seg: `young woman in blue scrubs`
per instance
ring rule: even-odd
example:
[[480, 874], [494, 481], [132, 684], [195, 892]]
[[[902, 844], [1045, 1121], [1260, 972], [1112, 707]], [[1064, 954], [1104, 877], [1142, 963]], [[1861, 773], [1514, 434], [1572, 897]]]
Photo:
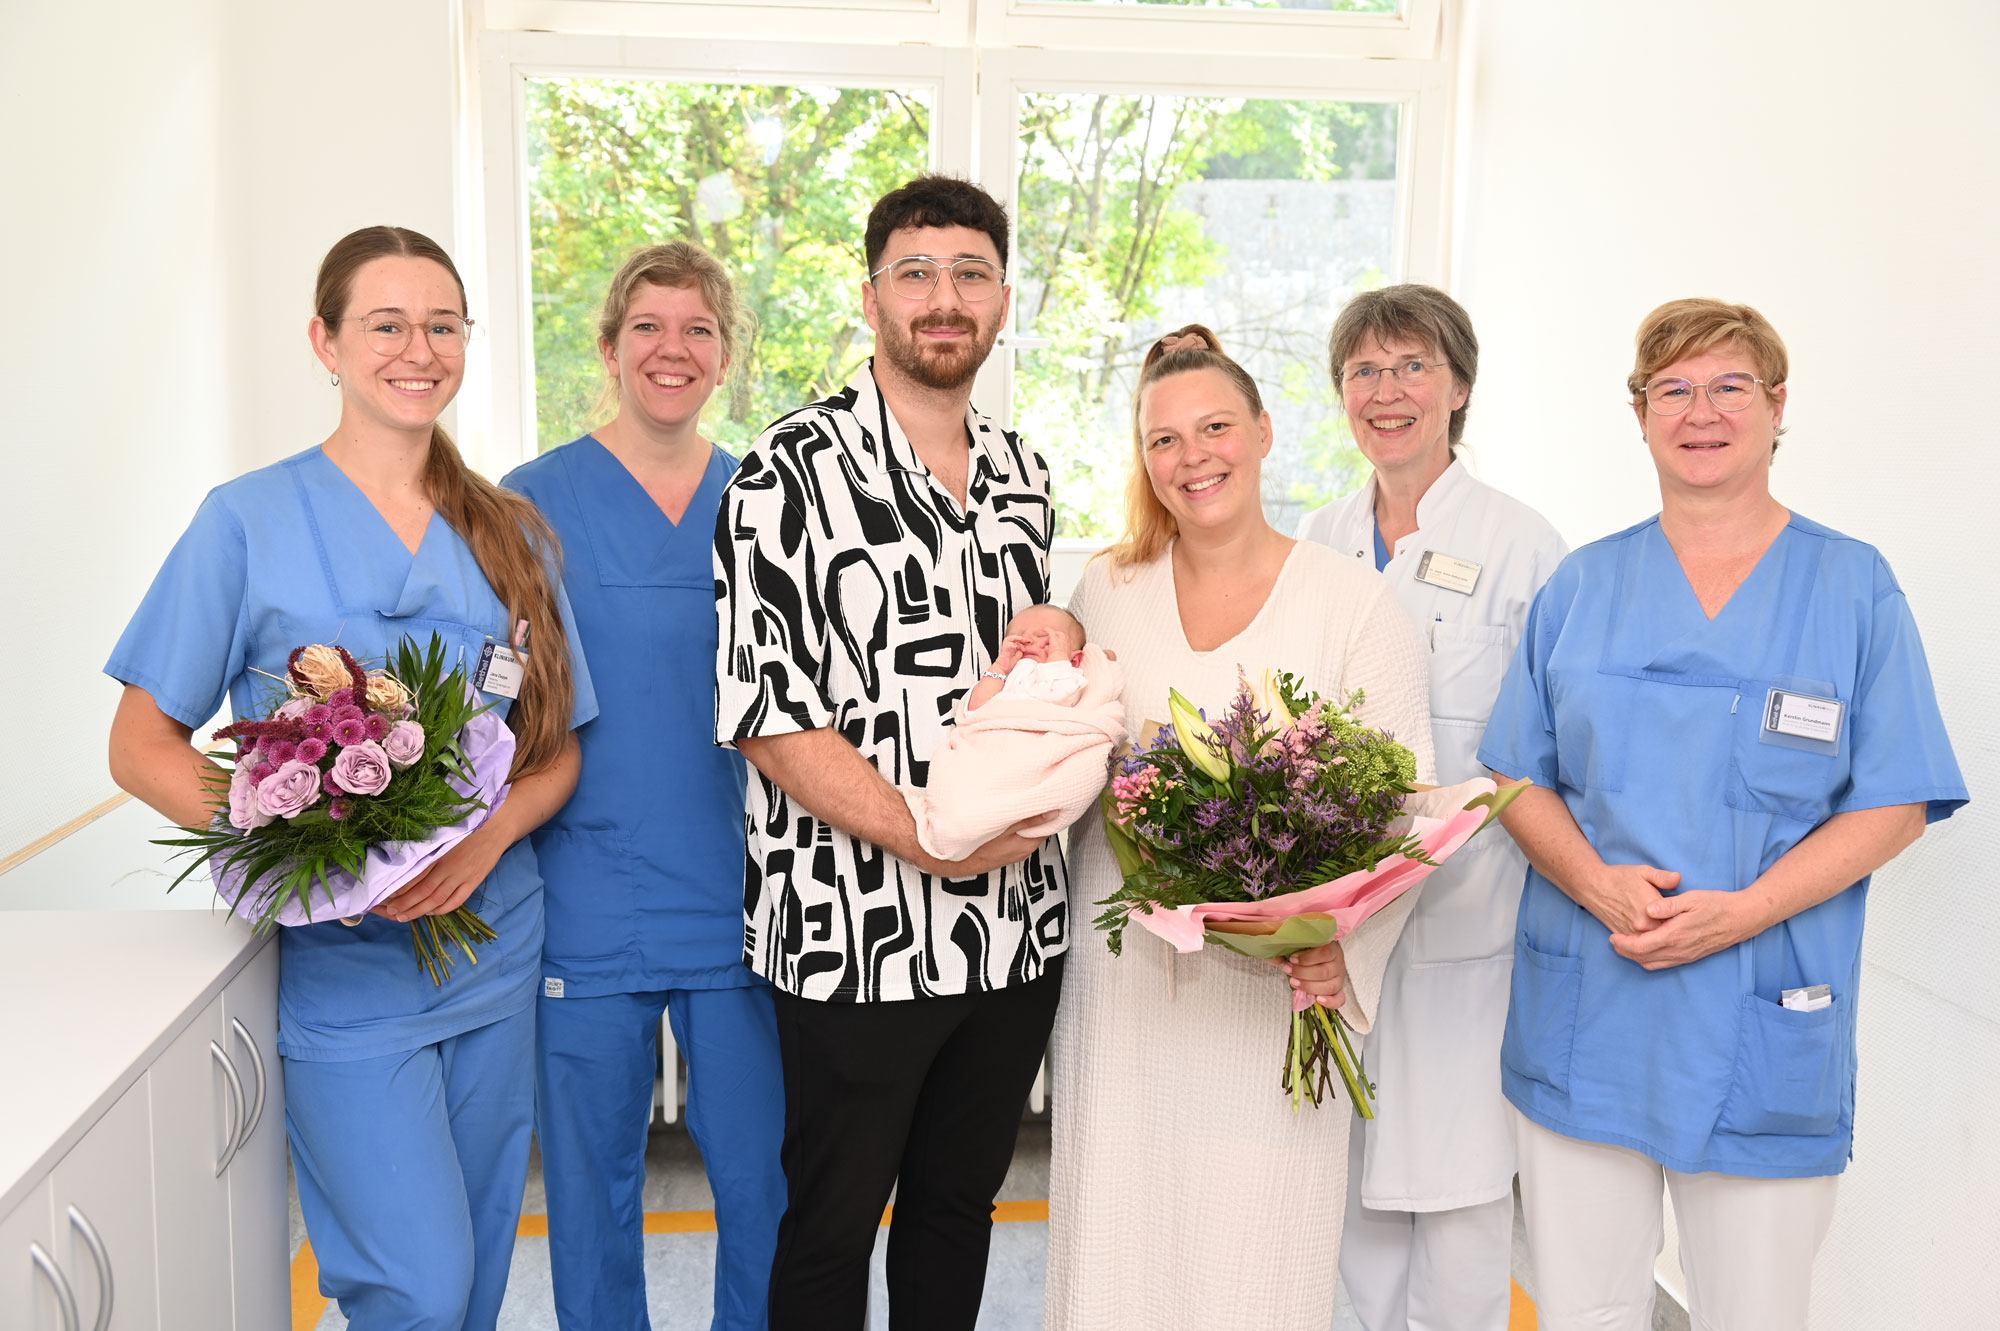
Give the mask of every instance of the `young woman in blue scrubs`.
[[504, 483], [533, 499], [564, 541], [566, 582], [580, 642], [591, 659], [603, 716], [582, 735], [582, 774], [574, 799], [534, 836], [547, 884], [548, 921], [539, 1004], [538, 1129], [548, 1200], [552, 1273], [558, 1320], [567, 1331], [644, 1331], [648, 1326], [642, 1244], [644, 1161], [663, 1010], [689, 1063], [687, 1121], [713, 1186], [718, 1232], [713, 1328], [740, 1331], [765, 1327], [772, 1254], [787, 1191], [780, 1163], [784, 1096], [771, 987], [743, 964], [744, 761], [712, 743], [717, 631], [712, 553], [722, 492], [737, 462], [699, 434], [701, 412], [727, 372], [735, 349], [740, 310], [726, 270], [709, 254], [683, 241], [638, 251], [613, 279], [599, 327], [611, 422], [515, 470]]
[[[402, 636], [440, 634], [458, 659], [474, 664], [488, 638], [507, 641], [525, 619], [530, 653], [519, 700], [495, 699], [519, 742], [510, 795], [481, 827], [352, 928], [336, 920], [281, 931], [279, 1050], [284, 1060], [287, 1129], [302, 1210], [326, 1295], [338, 1299], [353, 1331], [482, 1331], [496, 1325], [522, 1201], [531, 1135], [533, 1016], [542, 940], [542, 884], [527, 835], [564, 802], [577, 778], [579, 751], [570, 729], [595, 714], [586, 668], [565, 646], [566, 605], [548, 571], [555, 558], [550, 532], [529, 504], [476, 476], [435, 422], [461, 384], [468, 331], [463, 287], [449, 258], [432, 240], [401, 228], [370, 227], [338, 241], [321, 265], [309, 337], [341, 396], [340, 424], [321, 445], [213, 489], [168, 558], [105, 668], [126, 686], [111, 730], [111, 770], [118, 783], [180, 825], [203, 825], [211, 817], [210, 760], [189, 744], [228, 698], [237, 717], [260, 715], [295, 645], [338, 642], [364, 661], [382, 661]], [[440, 986], [415, 964], [408, 921], [471, 901], [500, 936]]]
[[1665, 304], [1642, 324], [1630, 391], [1662, 488], [1661, 514], [1571, 554], [1537, 598], [1478, 755], [1496, 774], [1535, 781], [1504, 818], [1530, 860], [1502, 1058], [1503, 1090], [1515, 1109], [1521, 1184], [1543, 1328], [1650, 1328], [1654, 1259], [1661, 1246], [1661, 1183], [1672, 1193], [1694, 1324], [1717, 1331], [1803, 1331], [1814, 1255], [1827, 1230], [1853, 1134], [1856, 1003], [1868, 876], [1967, 800], [1908, 603], [1878, 550], [1786, 510], [1768, 489], [1786, 398], [1785, 346], [1756, 310], [1705, 299]]

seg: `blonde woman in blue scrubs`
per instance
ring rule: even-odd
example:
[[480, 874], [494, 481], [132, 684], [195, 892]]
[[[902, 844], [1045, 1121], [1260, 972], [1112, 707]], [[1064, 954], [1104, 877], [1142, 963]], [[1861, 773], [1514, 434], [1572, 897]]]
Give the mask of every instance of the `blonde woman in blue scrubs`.
[[1629, 391], [1662, 488], [1659, 515], [1571, 554], [1538, 597], [1478, 755], [1497, 775], [1534, 780], [1504, 819], [1530, 861], [1502, 1059], [1502, 1085], [1515, 1110], [1522, 1193], [1545, 1331], [1650, 1328], [1663, 1185], [1671, 1191], [1694, 1324], [1712, 1331], [1804, 1331], [1814, 1256], [1827, 1231], [1853, 1139], [1856, 1005], [1868, 877], [1967, 799], [1908, 603], [1879, 551], [1788, 510], [1769, 491], [1786, 399], [1787, 353], [1775, 330], [1754, 308], [1684, 299], [1659, 307], [1642, 323]]
[[[1510, 1320], [1515, 1157], [1511, 1113], [1501, 1093], [1498, 1059], [1526, 861], [1509, 837], [1479, 837], [1428, 881], [1384, 971], [1380, 1004], [1363, 1052], [1379, 1095], [1375, 1120], [1353, 1124], [1340, 1278], [1364, 1331], [1506, 1331]], [[1428, 285], [1400, 284], [1358, 294], [1343, 308], [1329, 337], [1330, 368], [1355, 442], [1373, 468], [1356, 494], [1305, 516], [1298, 532], [1383, 571], [1427, 645], [1430, 719], [1439, 783], [1450, 784], [1486, 775], [1475, 757], [1489, 713], [1537, 592], [1568, 550], [1552, 525], [1532, 509], [1474, 477], [1457, 457], [1478, 368], [1478, 343], [1467, 312], [1447, 294]]]
[[601, 717], [582, 733], [582, 774], [575, 796], [534, 837], [547, 882], [547, 939], [543, 958], [537, 1067], [538, 1129], [548, 1201], [552, 1273], [558, 1323], [567, 1331], [642, 1331], [649, 1326], [642, 1245], [644, 1158], [663, 1011], [689, 1064], [687, 1120], [713, 1189], [718, 1231], [713, 1322], [714, 1331], [756, 1331], [764, 1327], [772, 1258], [787, 1191], [779, 1157], [785, 1101], [770, 985], [743, 965], [744, 760], [712, 742], [717, 634], [712, 554], [722, 493], [738, 462], [699, 434], [701, 414], [736, 356], [740, 310], [727, 270], [700, 247], [680, 241], [635, 252], [612, 280], [599, 326], [610, 423], [513, 471], [504, 484], [532, 498], [562, 539], [577, 639], [592, 656]]
[[[461, 385], [469, 330], [463, 286], [448, 255], [424, 235], [394, 227], [369, 227], [340, 240], [320, 268], [309, 337], [341, 398], [340, 423], [322, 444], [212, 490], [167, 559], [105, 668], [126, 686], [112, 727], [110, 761], [116, 782], [180, 825], [209, 821], [212, 762], [189, 743], [228, 698], [238, 719], [259, 716], [296, 645], [338, 642], [364, 661], [382, 661], [402, 637], [441, 635], [455, 659], [474, 664], [488, 638], [506, 642], [525, 619], [530, 649], [518, 700], [488, 694], [519, 742], [509, 796], [484, 824], [353, 928], [335, 920], [280, 931], [279, 1051], [283, 1059], [287, 1131], [300, 1202], [325, 1295], [337, 1299], [352, 1331], [492, 1331], [500, 1311], [523, 1195], [532, 1132], [534, 1008], [542, 941], [543, 885], [527, 835], [564, 802], [578, 777], [578, 748], [571, 731], [596, 714], [584, 661], [565, 649], [568, 607], [551, 575], [553, 540], [532, 506], [472, 473], [436, 421]], [[439, 986], [414, 962], [408, 921], [472, 902], [499, 936]]]

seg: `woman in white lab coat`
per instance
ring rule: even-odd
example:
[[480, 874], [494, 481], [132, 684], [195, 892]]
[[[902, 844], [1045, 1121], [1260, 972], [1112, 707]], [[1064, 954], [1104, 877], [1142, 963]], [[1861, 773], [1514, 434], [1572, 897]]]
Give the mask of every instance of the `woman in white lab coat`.
[[[1363, 1054], [1378, 1091], [1377, 1118], [1352, 1132], [1341, 1278], [1365, 1331], [1506, 1331], [1509, 1315], [1514, 1148], [1512, 1126], [1501, 1091], [1499, 1057], [1526, 861], [1509, 837], [1488, 833], [1429, 879], [1385, 973], [1378, 1015]], [[1387, 576], [1430, 649], [1430, 706], [1438, 782], [1450, 784], [1486, 774], [1474, 757], [1535, 594], [1567, 551], [1563, 540], [1540, 514], [1472, 477], [1457, 456], [1477, 367], [1477, 343], [1467, 313], [1449, 295], [1428, 286], [1404, 284], [1362, 293], [1345, 306], [1329, 337], [1330, 368], [1355, 441], [1375, 470], [1357, 494], [1305, 515], [1297, 534], [1372, 564]]]

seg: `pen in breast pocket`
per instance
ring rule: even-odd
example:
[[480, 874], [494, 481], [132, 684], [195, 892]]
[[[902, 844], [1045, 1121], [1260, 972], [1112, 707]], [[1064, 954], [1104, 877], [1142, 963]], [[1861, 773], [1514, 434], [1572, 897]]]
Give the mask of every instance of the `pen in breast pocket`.
[[1436, 615], [1433, 620], [1429, 630], [1429, 648], [1434, 654], [1435, 650], [1436, 626], [1443, 621], [1441, 615]]

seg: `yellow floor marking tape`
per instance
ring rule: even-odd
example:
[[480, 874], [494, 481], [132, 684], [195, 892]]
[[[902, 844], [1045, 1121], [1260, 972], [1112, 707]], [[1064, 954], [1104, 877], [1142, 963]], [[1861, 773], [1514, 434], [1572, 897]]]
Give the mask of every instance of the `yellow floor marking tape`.
[[[292, 1331], [313, 1331], [322, 1317], [329, 1301], [318, 1292], [319, 1268], [309, 1240], [303, 1244], [291, 1267]], [[645, 1212], [642, 1231], [647, 1234], [713, 1232], [716, 1227], [713, 1211]], [[1049, 1218], [1047, 1200], [996, 1202], [993, 1215], [996, 1222], [1046, 1222]], [[1509, 1331], [1537, 1331], [1537, 1316], [1534, 1306], [1516, 1282], [1511, 1290]], [[547, 1215], [524, 1214], [519, 1218], [518, 1237], [547, 1238], [548, 1232]], [[893, 1206], [885, 1209], [882, 1224], [887, 1225], [893, 1216]]]

